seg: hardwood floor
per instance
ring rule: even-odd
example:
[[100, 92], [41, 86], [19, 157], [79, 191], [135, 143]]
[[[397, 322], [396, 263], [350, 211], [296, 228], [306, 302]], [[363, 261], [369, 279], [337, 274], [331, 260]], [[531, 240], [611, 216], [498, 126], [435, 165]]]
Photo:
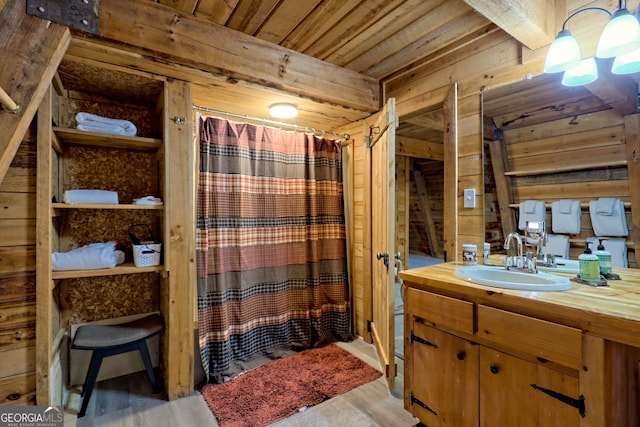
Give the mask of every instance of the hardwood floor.
[[[144, 372], [138, 372], [133, 374], [104, 381], [97, 384], [87, 410], [85, 417], [77, 419], [76, 415], [80, 402], [79, 389], [71, 395], [70, 403], [65, 411], [65, 427], [73, 426], [82, 427], [89, 426], [114, 427], [151, 426], [155, 427], [174, 426], [205, 426], [218, 427], [217, 422], [200, 394], [196, 392], [189, 396], [171, 401], [164, 400], [162, 395], [151, 395], [151, 388]], [[396, 379], [396, 387], [390, 391], [383, 377], [349, 392], [293, 415], [272, 425], [272, 427], [319, 427], [342, 426], [356, 427], [360, 426], [401, 427], [415, 426], [418, 422], [403, 408], [403, 386], [404, 382], [402, 360], [397, 358], [399, 375]], [[379, 364], [374, 346], [358, 339], [348, 343], [337, 344], [379, 369]]]

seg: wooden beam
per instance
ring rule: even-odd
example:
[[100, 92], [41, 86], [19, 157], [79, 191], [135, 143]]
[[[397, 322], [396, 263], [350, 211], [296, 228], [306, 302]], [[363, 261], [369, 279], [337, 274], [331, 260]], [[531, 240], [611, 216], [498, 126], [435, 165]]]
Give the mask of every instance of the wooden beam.
[[443, 256], [438, 241], [436, 228], [431, 209], [429, 199], [430, 199], [427, 188], [425, 184], [425, 180], [421, 172], [417, 171], [413, 171], [414, 179], [416, 186], [418, 195], [419, 203], [418, 207], [427, 231], [427, 235], [430, 247], [431, 255], [440, 259]]
[[493, 169], [494, 179], [496, 187], [496, 194], [502, 229], [502, 233], [505, 237], [510, 232], [518, 230], [514, 210], [510, 208], [510, 204], [513, 200], [511, 181], [510, 177], [505, 175], [508, 170], [508, 156], [504, 142], [497, 140], [488, 141]]
[[4, 59], [0, 70], [0, 85], [21, 108], [16, 115], [0, 110], [0, 182], [2, 181], [25, 134], [64, 54], [71, 38], [69, 30], [64, 26], [34, 17], [26, 15], [26, 1], [18, 0], [7, 3], [0, 13], [0, 53]]
[[[557, 9], [554, 1], [508, 0], [464, 0], [464, 2], [483, 15], [528, 48], [534, 50], [550, 44], [555, 39], [556, 31], [556, 13]], [[566, 3], [566, 0], [556, 0], [557, 2]]]
[[437, 142], [431, 142], [419, 139], [400, 136], [396, 135], [396, 154], [405, 156], [421, 158], [425, 159], [444, 160], [444, 144]]
[[611, 68], [612, 60], [597, 60], [598, 68], [598, 79], [590, 84], [584, 86], [584, 88], [600, 99], [604, 104], [608, 105], [623, 116], [637, 113], [638, 83], [628, 75], [616, 75], [611, 72]]
[[640, 266], [640, 193], [637, 188], [640, 188], [640, 114], [625, 116], [625, 131], [626, 147], [629, 183], [629, 191], [631, 202], [631, 216], [633, 228], [633, 234], [630, 238], [634, 244], [636, 264]]
[[152, 52], [155, 57], [209, 72], [224, 75], [232, 79], [243, 80], [286, 91], [321, 102], [333, 103], [363, 111], [374, 112], [380, 108], [380, 100], [378, 80], [328, 63], [193, 16], [180, 13], [173, 9], [151, 1], [124, 2], [117, 0], [103, 0], [100, 4], [100, 22], [99, 33], [101, 37], [128, 44], [128, 49], [137, 52]]
[[[165, 185], [166, 197], [170, 200], [166, 204], [165, 236], [169, 241], [165, 251], [165, 266], [169, 275], [169, 286], [164, 288], [163, 301], [164, 315], [168, 326], [165, 335], [166, 345], [164, 373], [167, 395], [170, 400], [190, 394], [194, 388], [194, 343], [195, 317], [194, 310], [197, 306], [194, 285], [197, 281], [195, 261], [196, 257], [195, 240], [196, 230], [194, 216], [196, 209], [196, 178], [197, 164], [195, 144], [192, 143], [192, 130], [191, 110], [192, 88], [190, 83], [173, 80], [166, 84], [164, 103], [166, 109], [164, 133], [167, 143], [165, 149]], [[178, 117], [186, 119], [183, 125], [173, 119]]]

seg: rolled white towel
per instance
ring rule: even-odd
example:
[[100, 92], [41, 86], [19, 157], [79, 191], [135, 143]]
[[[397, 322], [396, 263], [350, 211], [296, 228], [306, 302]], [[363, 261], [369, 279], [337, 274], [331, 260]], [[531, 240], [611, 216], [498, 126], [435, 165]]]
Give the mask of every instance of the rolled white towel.
[[80, 247], [67, 252], [56, 252], [52, 253], [52, 269], [55, 271], [96, 269], [113, 268], [124, 261], [124, 252], [115, 250], [115, 242], [108, 242], [106, 243], [94, 243]]
[[113, 191], [90, 189], [79, 189], [77, 190], [68, 190], [64, 192], [63, 199], [64, 202], [70, 204], [78, 204], [82, 203], [91, 204], [119, 204], [118, 193]]
[[77, 129], [81, 130], [128, 136], [135, 136], [137, 132], [137, 128], [132, 122], [125, 120], [108, 118], [93, 114], [84, 112], [80, 112], [76, 114]]

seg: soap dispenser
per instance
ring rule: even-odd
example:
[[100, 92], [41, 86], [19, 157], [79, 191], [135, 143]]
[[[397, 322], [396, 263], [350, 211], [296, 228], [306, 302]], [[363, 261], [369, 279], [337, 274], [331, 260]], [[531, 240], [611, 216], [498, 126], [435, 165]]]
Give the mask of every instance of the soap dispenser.
[[597, 249], [594, 253], [598, 258], [599, 262], [599, 266], [601, 274], [605, 275], [611, 273], [612, 269], [611, 262], [611, 253], [606, 250], [602, 242], [608, 239], [599, 239], [599, 243]]
[[600, 269], [599, 265], [598, 256], [592, 253], [592, 251], [589, 246], [592, 242], [585, 242], [586, 247], [584, 251], [579, 257], [579, 270], [580, 278], [584, 280], [600, 280]]

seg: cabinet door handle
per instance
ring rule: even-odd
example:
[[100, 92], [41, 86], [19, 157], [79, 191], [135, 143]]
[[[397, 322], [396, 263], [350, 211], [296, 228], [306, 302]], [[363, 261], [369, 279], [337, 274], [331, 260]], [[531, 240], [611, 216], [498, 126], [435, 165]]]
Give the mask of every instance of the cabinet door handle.
[[467, 354], [463, 351], [460, 351], [456, 353], [456, 358], [461, 361], [465, 359], [466, 355]]
[[496, 374], [498, 374], [500, 370], [498, 366], [494, 365], [491, 365], [489, 369], [491, 373]]

